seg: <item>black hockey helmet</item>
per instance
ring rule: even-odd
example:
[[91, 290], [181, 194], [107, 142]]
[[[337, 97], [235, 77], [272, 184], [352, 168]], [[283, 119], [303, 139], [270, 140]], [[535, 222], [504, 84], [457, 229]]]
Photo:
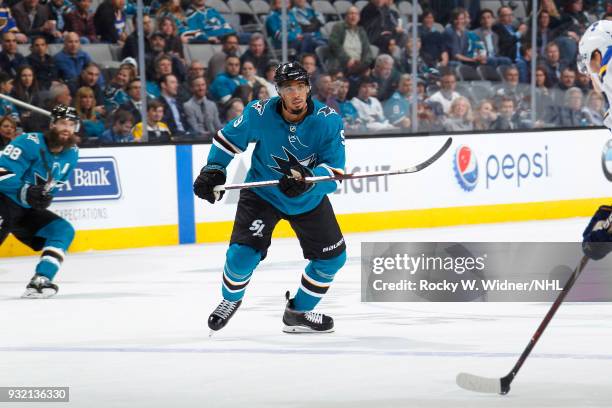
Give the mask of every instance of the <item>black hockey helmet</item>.
[[301, 81], [305, 83], [310, 86], [309, 74], [299, 63], [295, 62], [289, 62], [287, 63], [283, 63], [278, 65], [275, 72], [274, 79], [277, 87], [281, 87], [284, 82], [291, 81]]
[[77, 112], [75, 108], [61, 104], [54, 106], [51, 112], [51, 124], [60, 119], [72, 120], [71, 121], [75, 122], [75, 132], [78, 132], [80, 127], [80, 119]]

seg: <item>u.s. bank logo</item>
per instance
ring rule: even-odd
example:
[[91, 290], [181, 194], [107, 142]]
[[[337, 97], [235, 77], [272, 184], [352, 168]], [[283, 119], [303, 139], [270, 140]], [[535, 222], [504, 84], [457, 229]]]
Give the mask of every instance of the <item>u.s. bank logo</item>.
[[472, 191], [476, 187], [478, 180], [478, 165], [476, 157], [472, 150], [467, 146], [461, 145], [456, 150], [453, 162], [453, 169], [457, 180], [461, 188], [466, 191]]
[[604, 175], [608, 181], [612, 182], [612, 140], [609, 140], [604, 146], [601, 158], [602, 168]]
[[86, 157], [79, 159], [76, 167], [68, 178], [60, 188], [55, 195], [54, 201], [78, 201], [101, 200], [112, 200], [119, 199], [122, 193], [117, 163], [114, 157]]

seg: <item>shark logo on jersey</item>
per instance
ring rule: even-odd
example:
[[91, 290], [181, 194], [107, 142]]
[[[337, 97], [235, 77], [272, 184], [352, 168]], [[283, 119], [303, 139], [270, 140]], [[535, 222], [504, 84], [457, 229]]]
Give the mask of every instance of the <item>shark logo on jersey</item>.
[[285, 154], [285, 158], [278, 157], [274, 155], [271, 156], [275, 162], [277, 166], [268, 166], [273, 170], [281, 174], [290, 176], [292, 175], [290, 169], [293, 167], [301, 165], [311, 168], [314, 164], [316, 160], [315, 155], [313, 154], [306, 158], [300, 160], [287, 149], [283, 146], [282, 148]]
[[337, 112], [332, 108], [328, 106], [324, 106], [318, 110], [317, 115], [321, 114], [325, 116], [326, 117], [332, 114], [337, 114]]
[[50, 181], [48, 177], [44, 177], [35, 172], [34, 174], [35, 178], [35, 185], [47, 185], [48, 182], [49, 184], [47, 188], [49, 190], [50, 190], [56, 187], [62, 187], [65, 183], [66, 182], [62, 181], [55, 180], [52, 176]]
[[15, 173], [11, 172], [4, 168], [0, 168], [0, 181], [5, 180], [7, 179], [15, 176]]
[[259, 100], [254, 104], [252, 106], [258, 113], [261, 117], [262, 116], [267, 105], [270, 100], [271, 99], [268, 99], [264, 100]]

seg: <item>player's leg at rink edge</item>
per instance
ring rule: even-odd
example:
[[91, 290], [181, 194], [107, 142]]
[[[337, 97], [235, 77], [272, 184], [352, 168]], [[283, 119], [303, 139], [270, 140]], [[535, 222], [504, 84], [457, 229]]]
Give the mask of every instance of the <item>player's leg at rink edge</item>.
[[65, 254], [74, 238], [75, 230], [69, 222], [63, 219], [56, 219], [40, 229], [36, 232], [34, 240], [38, 241], [36, 246], [42, 249], [40, 260], [36, 267], [35, 274], [22, 297], [27, 298], [47, 298], [56, 294], [58, 290], [57, 285], [53, 284], [52, 281], [59, 270], [64, 259]]
[[321, 259], [311, 260], [303, 272], [299, 288], [293, 302], [296, 311], [305, 312], [313, 310], [328, 290], [336, 274], [344, 265], [346, 261], [346, 250], [339, 255], [330, 259]]
[[224, 299], [229, 301], [236, 302], [242, 300], [244, 294], [253, 272], [258, 265], [261, 259], [261, 253], [255, 249], [247, 245], [237, 244], [231, 244], [226, 253], [226, 261], [224, 266], [222, 288], [222, 294]]

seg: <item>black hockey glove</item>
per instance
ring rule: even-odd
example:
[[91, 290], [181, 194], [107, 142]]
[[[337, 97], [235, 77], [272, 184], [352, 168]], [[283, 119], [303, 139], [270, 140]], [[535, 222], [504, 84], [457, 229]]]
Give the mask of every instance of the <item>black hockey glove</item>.
[[612, 251], [612, 230], [611, 226], [612, 220], [612, 206], [601, 206], [596, 212], [589, 223], [583, 234], [583, 241], [582, 246], [584, 254], [594, 260], [600, 260]]
[[304, 166], [300, 165], [298, 166], [291, 167], [292, 176], [284, 175], [280, 180], [278, 186], [282, 193], [289, 197], [296, 197], [304, 193], [313, 187], [313, 183], [308, 183], [303, 179], [306, 177], [312, 177], [313, 175], [312, 171]]
[[214, 187], [220, 185], [224, 185], [226, 181], [225, 169], [221, 166], [214, 164], [204, 166], [193, 184], [193, 189], [196, 196], [213, 204], [224, 196], [224, 191], [214, 192]]
[[26, 195], [26, 202], [34, 209], [39, 210], [43, 210], [49, 207], [52, 201], [52, 197], [45, 189], [45, 185], [33, 185], [27, 188]]

